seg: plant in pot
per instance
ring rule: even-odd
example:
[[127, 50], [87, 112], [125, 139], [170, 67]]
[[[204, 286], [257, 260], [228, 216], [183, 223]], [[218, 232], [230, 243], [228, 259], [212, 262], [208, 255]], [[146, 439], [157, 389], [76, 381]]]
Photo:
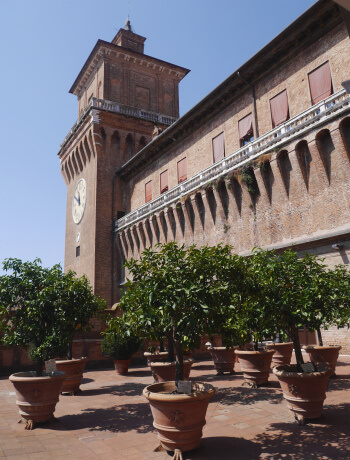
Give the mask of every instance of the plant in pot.
[[[315, 330], [322, 322], [323, 308], [318, 300], [321, 291], [316, 281], [323, 268], [315, 255], [305, 254], [300, 258], [295, 252], [288, 250], [281, 254], [277, 254], [273, 251], [265, 251], [257, 250], [253, 256], [254, 270], [258, 280], [261, 298], [270, 304], [270, 312], [277, 328], [283, 331], [293, 339], [296, 360], [296, 364], [278, 366], [273, 369], [279, 380], [288, 406], [294, 413], [296, 419], [299, 424], [304, 424], [306, 419], [318, 418], [321, 414], [329, 378], [333, 370], [325, 365], [315, 365], [311, 363], [304, 363], [299, 338], [299, 328], [305, 325], [311, 330]], [[321, 293], [327, 292], [323, 288]]]
[[101, 349], [104, 356], [109, 357], [113, 359], [116, 372], [120, 375], [127, 376], [132, 356], [141, 348], [142, 340], [139, 336], [135, 334], [132, 327], [127, 327], [122, 318], [117, 317], [110, 320], [108, 329], [103, 333], [104, 337], [101, 343]]
[[[175, 452], [174, 458], [181, 458], [181, 452], [195, 449], [199, 444], [205, 422], [205, 416], [209, 400], [216, 392], [211, 385], [199, 383], [185, 383], [185, 369], [183, 355], [183, 349], [197, 347], [201, 336], [213, 330], [216, 326], [210, 323], [215, 322], [215, 306], [211, 303], [219, 289], [220, 282], [215, 275], [215, 266], [231, 252], [230, 248], [221, 246], [196, 248], [194, 245], [186, 249], [172, 242], [165, 245], [157, 245], [155, 250], [146, 249], [139, 260], [131, 260], [125, 264], [134, 280], [127, 280], [126, 291], [121, 299], [119, 306], [124, 313], [124, 321], [137, 325], [138, 329], [149, 338], [161, 330], [168, 342], [169, 360], [174, 362], [175, 371], [172, 380], [151, 385], [145, 388], [143, 394], [150, 402], [154, 422], [162, 448]], [[186, 387], [187, 393], [183, 393], [182, 387]]]
[[215, 320], [211, 320], [210, 324], [217, 328], [215, 332], [219, 331], [221, 336], [222, 346], [218, 347], [209, 346], [208, 348], [219, 376], [226, 372], [233, 373], [235, 363], [236, 351], [241, 344], [245, 344], [251, 340], [251, 335], [244, 322], [243, 326], [240, 314], [251, 290], [250, 282], [246, 272], [249, 268], [249, 260], [232, 253], [231, 247], [231, 253], [227, 253], [225, 257], [221, 257], [215, 269], [215, 276], [220, 288], [216, 290], [215, 295], [210, 304], [215, 305]]
[[15, 387], [17, 395], [17, 401], [22, 419], [26, 420], [26, 429], [32, 429], [36, 423], [48, 421], [52, 418], [66, 374], [61, 371], [43, 371], [44, 361], [62, 353], [70, 339], [70, 331], [66, 321], [67, 299], [66, 292], [71, 282], [70, 277], [63, 273], [60, 265], [56, 265], [51, 268], [42, 268], [40, 259], [36, 259], [32, 262], [23, 262], [18, 259], [8, 259], [3, 262], [3, 267], [6, 274], [0, 276], [0, 320], [2, 336], [2, 343], [7, 346], [13, 346], [17, 345], [29, 350], [29, 355], [36, 364], [36, 372], [21, 372], [11, 375], [10, 379]]
[[350, 318], [350, 307], [349, 303], [350, 295], [350, 278], [349, 273], [346, 267], [342, 265], [338, 265], [332, 269], [324, 265], [319, 260], [319, 271], [318, 276], [314, 276], [313, 281], [313, 287], [315, 294], [315, 303], [317, 306], [317, 322], [313, 324], [317, 333], [318, 341], [318, 345], [306, 346], [303, 347], [308, 354], [311, 361], [317, 364], [323, 362], [327, 363], [333, 372], [332, 376], [335, 376], [335, 371], [338, 357], [341, 346], [337, 345], [324, 345], [321, 330], [321, 326], [326, 330], [331, 326], [336, 326], [339, 328], [349, 326]]
[[105, 300], [93, 294], [92, 289], [86, 276], [77, 277], [73, 271], [68, 271], [62, 280], [61, 307], [64, 320], [64, 336], [66, 339], [65, 347], [59, 353], [59, 358], [56, 362], [56, 368], [67, 373], [62, 388], [62, 392], [68, 392], [71, 396], [81, 391], [80, 386], [84, 371], [88, 358], [84, 357], [73, 358], [73, 340], [76, 333], [81, 334], [90, 332], [94, 327], [90, 320], [93, 318], [102, 320], [106, 304]]

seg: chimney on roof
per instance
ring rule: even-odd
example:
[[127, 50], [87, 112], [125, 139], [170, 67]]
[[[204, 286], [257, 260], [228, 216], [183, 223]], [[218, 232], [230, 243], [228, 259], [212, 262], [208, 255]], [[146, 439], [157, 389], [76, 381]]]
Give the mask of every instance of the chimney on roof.
[[146, 38], [136, 34], [133, 32], [129, 17], [128, 17], [125, 24], [124, 28], [121, 28], [113, 39], [111, 43], [122, 47], [139, 53], [144, 54], [144, 43]]

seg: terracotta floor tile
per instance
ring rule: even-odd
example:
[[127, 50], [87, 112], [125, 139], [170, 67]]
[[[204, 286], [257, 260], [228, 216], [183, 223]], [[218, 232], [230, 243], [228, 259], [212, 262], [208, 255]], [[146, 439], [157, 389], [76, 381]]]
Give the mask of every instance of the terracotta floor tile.
[[[10, 395], [11, 386], [6, 378], [0, 378], [0, 458], [39, 460], [53, 459], [78, 460], [134, 460], [172, 460], [166, 452], [153, 452], [158, 440], [148, 403], [141, 395], [142, 389], [153, 381], [147, 367], [133, 368], [128, 377], [118, 377], [113, 369], [89, 371], [85, 373], [86, 381], [82, 385], [83, 393], [74, 397], [62, 396], [57, 406], [53, 423], [28, 431], [24, 430], [24, 424], [17, 424], [19, 417], [14, 395]], [[194, 364], [192, 375], [198, 380], [208, 381], [208, 376], [218, 392], [208, 406], [207, 423], [203, 430], [202, 447], [183, 456], [185, 460], [256, 460], [261, 459], [316, 460], [350, 459], [350, 403], [349, 399], [350, 357], [342, 358], [339, 374], [340, 378], [330, 381], [323, 418], [304, 427], [295, 425], [293, 415], [288, 409], [274, 374], [270, 378], [270, 386], [253, 390], [241, 386], [243, 379], [240, 373], [230, 376], [216, 377], [211, 361], [204, 361]]]

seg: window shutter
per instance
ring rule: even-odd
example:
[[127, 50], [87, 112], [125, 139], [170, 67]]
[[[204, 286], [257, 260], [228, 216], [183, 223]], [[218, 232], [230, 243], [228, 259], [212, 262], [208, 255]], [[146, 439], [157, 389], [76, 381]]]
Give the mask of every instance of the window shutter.
[[224, 133], [219, 134], [219, 135], [212, 139], [213, 157], [214, 163], [221, 160], [225, 157], [225, 148]]
[[177, 163], [178, 169], [178, 183], [179, 183], [186, 180], [187, 178], [187, 166], [186, 157], [185, 157]]
[[252, 113], [251, 113], [244, 117], [243, 119], [239, 120], [238, 124], [239, 136], [240, 140], [243, 140], [248, 137], [251, 137], [253, 134]]
[[146, 203], [152, 200], [152, 181], [149, 181], [149, 182], [145, 184], [145, 201]]
[[328, 61], [316, 69], [314, 71], [310, 72], [308, 76], [312, 103], [313, 105], [331, 95], [332, 93], [332, 83], [329, 63]]
[[277, 126], [289, 119], [289, 108], [288, 104], [287, 91], [285, 90], [280, 93], [271, 99], [270, 100], [270, 107], [273, 127]]
[[168, 169], [160, 174], [160, 193], [164, 193], [164, 192], [168, 191]]

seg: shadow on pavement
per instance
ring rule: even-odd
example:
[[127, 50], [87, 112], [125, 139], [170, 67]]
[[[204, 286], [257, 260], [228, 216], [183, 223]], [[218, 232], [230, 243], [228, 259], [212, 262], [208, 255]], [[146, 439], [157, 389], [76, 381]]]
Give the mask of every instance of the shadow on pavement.
[[119, 385], [106, 386], [99, 388], [83, 390], [83, 392], [78, 394], [81, 396], [93, 396], [105, 394], [109, 394], [117, 396], [131, 396], [129, 397], [137, 396], [141, 396], [143, 389], [148, 385], [137, 383], [123, 383]]
[[77, 430], [88, 429], [92, 431], [126, 432], [134, 430], [138, 433], [146, 433], [154, 431], [152, 424], [153, 420], [150, 409], [149, 403], [126, 404], [113, 407], [96, 409], [92, 408], [85, 409], [79, 414], [67, 415], [60, 417], [57, 421], [64, 426], [66, 430]]
[[[324, 459], [350, 459], [350, 420], [349, 416], [350, 410], [350, 404], [342, 404], [325, 408], [323, 417], [308, 424], [302, 427], [294, 424], [284, 423], [274, 423], [267, 429], [265, 433], [257, 435], [253, 440], [260, 445], [263, 454], [262, 458], [267, 458], [270, 460], [291, 459], [295, 460]], [[337, 425], [333, 429], [333, 423]]]
[[253, 442], [242, 438], [217, 436], [219, 437], [206, 437], [202, 438], [200, 447], [193, 451], [183, 453], [184, 460], [242, 460], [248, 460], [259, 459], [262, 451], [261, 447]]

